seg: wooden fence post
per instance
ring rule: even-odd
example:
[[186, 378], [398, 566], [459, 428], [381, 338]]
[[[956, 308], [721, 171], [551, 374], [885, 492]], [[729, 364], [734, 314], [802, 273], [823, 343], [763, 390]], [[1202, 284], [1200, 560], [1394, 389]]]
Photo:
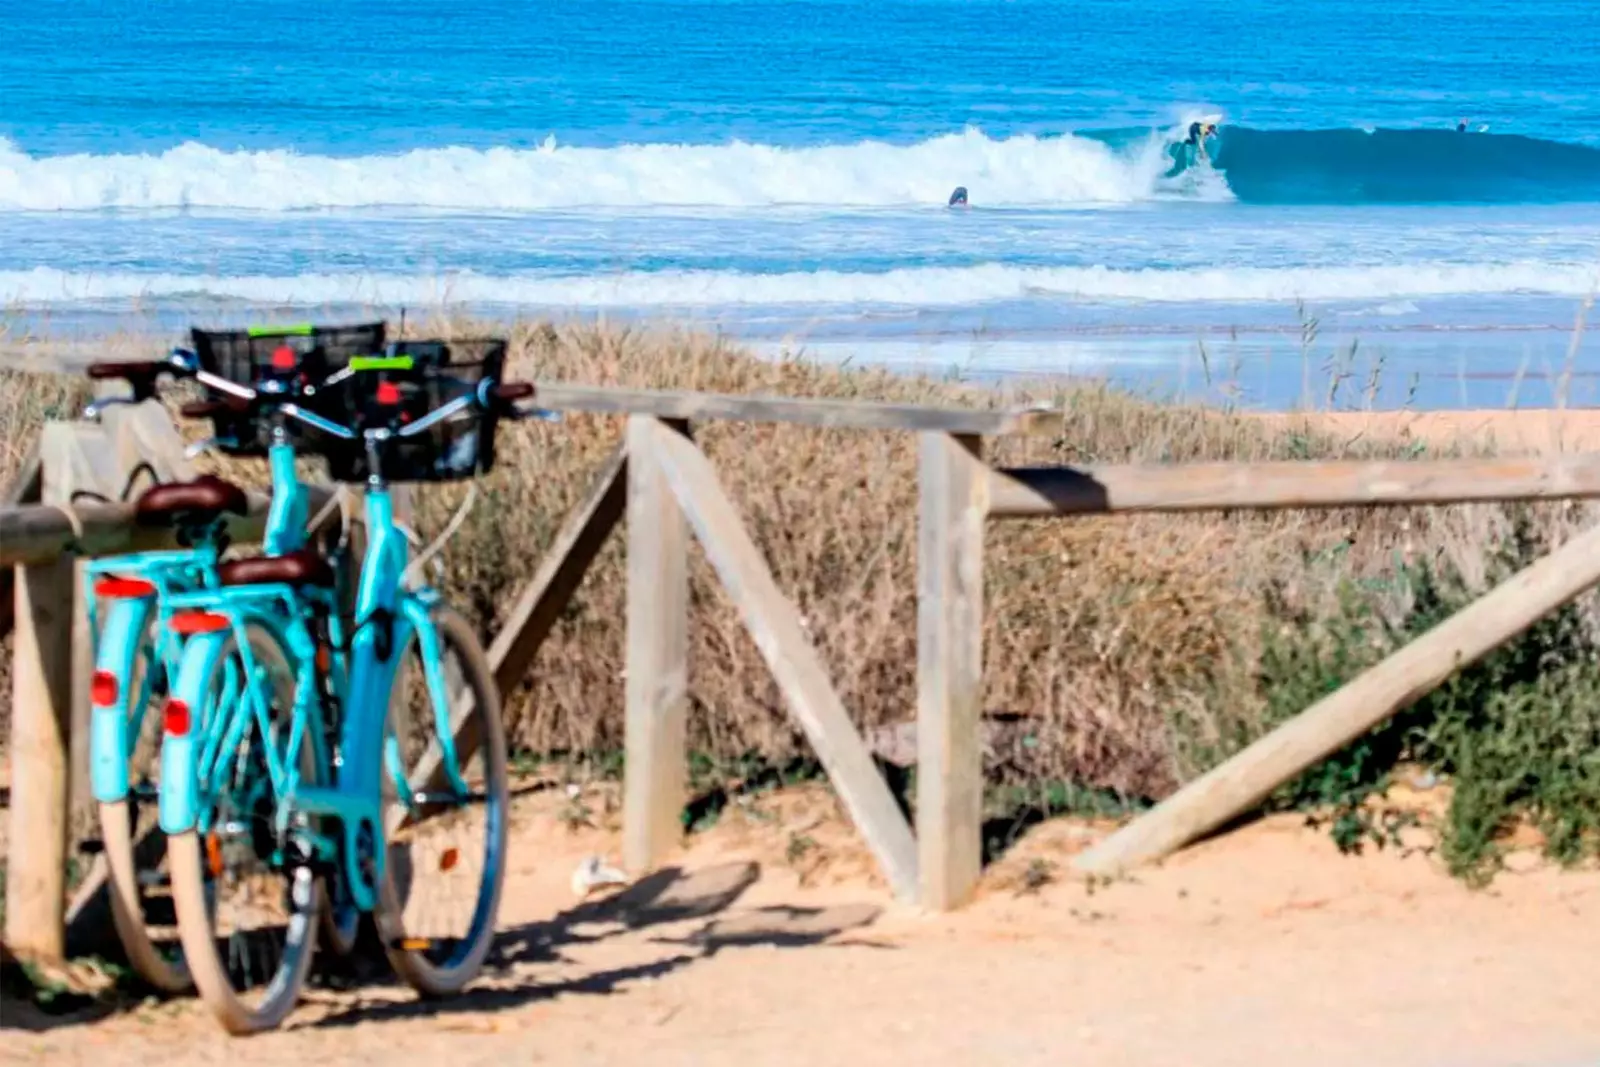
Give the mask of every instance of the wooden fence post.
[[687, 770], [686, 744], [688, 625], [689, 609], [687, 559], [688, 528], [681, 508], [658, 463], [654, 443], [662, 425], [652, 416], [631, 416], [627, 425], [626, 680], [624, 827], [624, 863], [631, 871], [645, 871], [656, 865], [680, 839]]
[[[77, 559], [70, 553], [45, 562], [15, 568], [12, 694], [10, 831], [6, 883], [5, 943], [16, 956], [62, 960], [65, 949], [66, 872], [73, 793], [72, 757], [74, 635]], [[75, 450], [78, 442], [70, 424], [48, 423], [40, 439], [41, 493], [46, 502], [61, 502], [82, 461], [93, 462]]]
[[983, 558], [989, 480], [978, 438], [929, 433], [919, 436], [918, 632], [917, 823], [920, 904], [932, 910], [948, 910], [963, 904], [975, 885], [981, 869], [983, 780], [979, 728], [982, 694]]
[[[856, 826], [879, 861], [897, 897], [913, 901], [917, 891], [917, 853], [912, 831], [828, 678], [828, 674], [795, 609], [778, 588], [767, 565], [705, 455], [688, 440], [647, 423], [636, 442], [642, 448], [649, 442], [653, 463], [660, 468], [728, 596], [737, 610]], [[639, 454], [630, 440], [630, 466]]]

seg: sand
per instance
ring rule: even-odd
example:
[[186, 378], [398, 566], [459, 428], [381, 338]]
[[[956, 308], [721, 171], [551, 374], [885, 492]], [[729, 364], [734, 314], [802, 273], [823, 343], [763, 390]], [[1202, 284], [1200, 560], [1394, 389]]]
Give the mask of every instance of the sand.
[[[498, 951], [478, 986], [460, 999], [428, 1005], [380, 979], [352, 990], [314, 989], [282, 1033], [228, 1040], [194, 1002], [184, 999], [62, 1019], [8, 1002], [0, 1013], [0, 1060], [8, 1064], [94, 1065], [423, 1064], [457, 1067], [508, 1064], [911, 1064], [1236, 1065], [1261, 1063], [1401, 1065], [1557, 1065], [1600, 1061], [1600, 871], [1556, 871], [1530, 851], [1515, 852], [1491, 888], [1473, 891], [1447, 875], [1425, 847], [1348, 857], [1295, 816], [1265, 819], [1111, 886], [1088, 886], [1064, 876], [1066, 860], [1109, 828], [1061, 819], [1033, 829], [986, 875], [977, 900], [955, 915], [928, 915], [895, 903], [829, 795], [814, 787], [766, 797], [695, 838], [667, 869], [607, 899], [577, 902], [568, 879], [588, 854], [618, 855], [616, 827], [565, 829], [549, 793], [520, 800]], [[1586, 448], [1600, 444], [1600, 411], [1317, 415], [1338, 433], [1403, 433], [1440, 442], [1487, 434], [1514, 452]]]
[[1094, 888], [1064, 878], [1065, 860], [1107, 829], [1064, 819], [1038, 826], [986, 875], [978, 900], [960, 913], [936, 917], [894, 904], [825, 791], [809, 786], [733, 810], [661, 872], [610, 898], [579, 904], [568, 881], [584, 855], [617, 852], [616, 830], [563, 829], [551, 799], [521, 801], [495, 965], [464, 998], [428, 1005], [385, 983], [340, 992], [316, 988], [283, 1032], [229, 1040], [191, 1000], [133, 1008], [96, 1019], [50, 1020], [8, 1004], [0, 1049], [5, 1064], [368, 1064], [698, 1064], [1185, 1064], [1555, 1065], [1600, 1060], [1600, 1015], [1592, 997], [1600, 976], [1600, 872], [1556, 872], [1528, 852], [1511, 856], [1512, 870], [1483, 892], [1466, 889], [1423, 850], [1346, 857], [1297, 817], [1275, 817], [1199, 847], [1130, 880]]

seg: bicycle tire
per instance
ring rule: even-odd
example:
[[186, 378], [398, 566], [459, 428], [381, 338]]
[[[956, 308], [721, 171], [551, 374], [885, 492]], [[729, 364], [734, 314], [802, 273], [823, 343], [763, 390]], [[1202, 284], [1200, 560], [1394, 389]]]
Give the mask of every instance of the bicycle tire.
[[485, 852], [471, 925], [466, 937], [457, 939], [453, 950], [443, 962], [431, 959], [427, 949], [410, 949], [405, 925], [404, 902], [398, 896], [395, 865], [387, 863], [375, 917], [385, 951], [395, 972], [420, 995], [431, 998], [451, 996], [459, 992], [479, 974], [492, 944], [506, 869], [509, 795], [506, 746], [499, 691], [485, 653], [470, 625], [454, 610], [439, 607], [434, 614], [435, 627], [445, 656], [454, 651], [458, 656], [475, 705], [473, 713], [479, 720], [478, 736], [485, 772]]
[[[172, 884], [185, 956], [197, 990], [221, 1025], [233, 1035], [253, 1034], [277, 1027], [297, 1005], [313, 961], [325, 902], [321, 879], [311, 879], [307, 868], [299, 868], [296, 876], [308, 879], [281, 896], [293, 909], [286, 923], [284, 953], [263, 996], [254, 1004], [247, 1002], [234, 984], [228, 961], [219, 957], [212, 898], [208, 890], [208, 856], [196, 828], [168, 837]], [[293, 662], [278, 637], [263, 625], [249, 623], [246, 627], [252, 653], [259, 661], [276, 660], [277, 678], [292, 680], [296, 677]], [[237, 639], [231, 632], [200, 693], [214, 692], [217, 675], [237, 649]], [[302, 774], [317, 775], [312, 747], [305, 743], [300, 752]], [[185, 653], [185, 680], [194, 645]], [[280, 707], [284, 692], [275, 693], [275, 706]], [[292, 706], [292, 688], [287, 694]]]

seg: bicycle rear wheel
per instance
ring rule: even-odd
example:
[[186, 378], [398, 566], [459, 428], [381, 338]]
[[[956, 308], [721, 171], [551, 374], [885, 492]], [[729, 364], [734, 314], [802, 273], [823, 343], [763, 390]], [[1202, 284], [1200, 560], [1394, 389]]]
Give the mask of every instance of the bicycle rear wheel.
[[[245, 715], [251, 717], [238, 742], [218, 764], [217, 780], [201, 782], [201, 810], [211, 815], [206, 831], [192, 830], [169, 837], [173, 889], [186, 959], [197, 989], [227, 1031], [242, 1035], [277, 1027], [296, 1005], [313, 959], [324, 898], [322, 884], [304, 864], [287, 864], [272, 824], [278, 799], [265, 759], [266, 745], [285, 757], [297, 680], [295, 663], [277, 636], [264, 626], [250, 624], [245, 628], [257, 675], [250, 680], [235, 637], [230, 633], [202, 688], [189, 687], [191, 644], [179, 690], [205, 694], [205, 708], [196, 723], [210, 724], [215, 716]], [[304, 780], [317, 782], [314, 750], [304, 742], [297, 755]], [[264, 737], [247, 701], [267, 701], [269, 725]], [[241, 901], [224, 901], [223, 896], [239, 890]]]
[[[385, 748], [384, 797], [386, 872], [379, 891], [378, 928], [391, 964], [403, 980], [425, 997], [456, 994], [480, 972], [492, 942], [504, 876], [508, 812], [507, 761], [499, 692], [484, 652], [469, 624], [453, 610], [437, 609], [433, 633], [414, 634], [405, 651], [390, 699], [390, 726]], [[440, 723], [455, 723], [453, 745], [441, 744]]]

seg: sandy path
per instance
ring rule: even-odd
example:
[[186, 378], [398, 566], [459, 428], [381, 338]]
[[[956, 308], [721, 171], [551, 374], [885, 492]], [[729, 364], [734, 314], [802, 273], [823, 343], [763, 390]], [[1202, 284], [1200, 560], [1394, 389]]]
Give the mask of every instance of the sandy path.
[[[547, 809], [523, 815], [497, 965], [469, 997], [429, 1007], [386, 985], [350, 993], [316, 990], [286, 1032], [230, 1042], [187, 1001], [41, 1030], [0, 1032], [0, 1057], [7, 1063], [204, 1065], [413, 1063], [473, 1067], [506, 1063], [669, 1064], [1215, 1064], [1555, 1065], [1600, 1060], [1600, 873], [1558, 873], [1520, 858], [1489, 892], [1472, 892], [1444, 876], [1427, 855], [1344, 857], [1292, 817], [1270, 820], [1189, 852], [1165, 867], [1098, 891], [1063, 882], [1024, 892], [1021, 872], [1060, 862], [1096, 832], [1063, 820], [1038, 828], [989, 874], [979, 902], [953, 917], [923, 916], [891, 904], [829, 802], [810, 795], [770, 801], [778, 818], [734, 815], [698, 839], [674, 871], [646, 880], [612, 900], [575, 907], [567, 879], [583, 853], [615, 846], [615, 834], [563, 832]], [[789, 845], [801, 818], [811, 846], [799, 860]], [[10, 1025], [28, 1020], [8, 1004]]]

